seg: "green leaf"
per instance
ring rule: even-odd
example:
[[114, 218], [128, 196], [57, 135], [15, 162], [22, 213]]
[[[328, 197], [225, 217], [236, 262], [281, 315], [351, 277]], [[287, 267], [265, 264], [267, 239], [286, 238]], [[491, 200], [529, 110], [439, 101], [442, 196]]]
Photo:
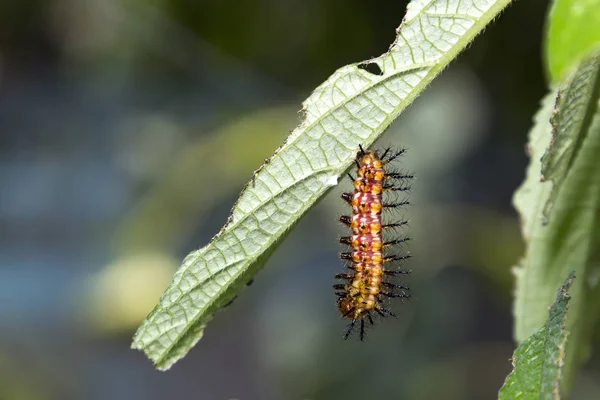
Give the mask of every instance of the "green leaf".
[[387, 53], [363, 63], [342, 67], [317, 88], [303, 104], [304, 119], [271, 158], [258, 170], [237, 201], [225, 226], [206, 246], [188, 255], [157, 305], [137, 331], [131, 347], [143, 350], [159, 369], [167, 369], [187, 352], [200, 338], [206, 324], [215, 312], [227, 304], [263, 265], [280, 240], [327, 191], [337, 184], [338, 177], [349, 168], [360, 144], [368, 148], [374, 141], [452, 59], [508, 4], [511, 0], [414, 0], [409, 5], [396, 39]]
[[513, 368], [499, 392], [499, 400], [528, 399], [559, 399], [562, 368], [565, 361], [566, 344], [569, 333], [566, 329], [567, 314], [569, 310], [569, 303], [570, 297], [567, 291], [571, 285], [574, 277], [572, 272], [565, 283], [559, 289], [555, 300], [549, 310], [548, 317], [543, 327], [538, 330], [528, 338], [515, 350], [512, 360]]
[[544, 322], [547, 308], [554, 296], [554, 289], [561, 284], [563, 277], [573, 270], [579, 278], [573, 285], [570, 292], [573, 296], [568, 328], [572, 332], [564, 368], [565, 388], [571, 387], [573, 369], [585, 358], [592, 328], [597, 319], [597, 313], [600, 302], [600, 287], [597, 283], [600, 263], [600, 164], [597, 157], [600, 150], [600, 113], [598, 107], [600, 99], [600, 56], [596, 54], [582, 61], [572, 76], [555, 91], [544, 99], [530, 134], [528, 148], [531, 158], [525, 181], [515, 194], [514, 203], [521, 216], [523, 234], [527, 246], [525, 255], [516, 269], [517, 286], [514, 310], [515, 318], [515, 338], [520, 343], [533, 334]]
[[599, 60], [597, 56], [586, 60], [580, 65], [577, 77], [569, 82], [559, 93], [555, 107], [557, 111], [551, 118], [552, 132], [551, 147], [542, 158], [542, 174], [543, 180], [553, 182], [551, 193], [544, 209], [544, 215], [547, 217], [556, 199], [566, 177], [574, 162], [580, 153], [583, 142], [586, 138], [591, 123], [597, 111], [599, 73], [598, 66]]
[[547, 21], [547, 30], [545, 51], [547, 68], [552, 82], [556, 82], [563, 78], [569, 69], [575, 66], [584, 55], [600, 45], [600, 2], [596, 0], [554, 0]]

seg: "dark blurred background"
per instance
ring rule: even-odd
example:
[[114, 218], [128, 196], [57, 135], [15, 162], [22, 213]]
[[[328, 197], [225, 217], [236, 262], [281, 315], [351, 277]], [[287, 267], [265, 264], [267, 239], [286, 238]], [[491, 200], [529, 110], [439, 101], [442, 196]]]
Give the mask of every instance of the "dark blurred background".
[[[303, 219], [233, 306], [216, 315], [197, 346], [168, 372], [156, 372], [143, 354], [129, 349], [133, 332], [160, 296], [183, 257], [209, 240], [220, 229], [245, 182], [299, 122], [300, 102], [338, 67], [386, 52], [408, 1], [304, 0], [189, 1], [183, 0], [1, 0], [0, 5], [0, 400], [92, 399], [200, 399], [281, 400], [392, 399], [493, 399], [509, 370], [513, 350], [511, 312], [512, 268], [523, 250], [517, 219], [510, 198], [524, 176], [526, 134], [546, 86], [541, 51], [547, 0], [515, 1], [428, 89], [383, 136], [379, 144], [409, 147], [402, 166], [418, 175], [411, 196], [414, 205], [403, 213], [409, 220], [413, 301], [392, 306], [400, 317], [383, 321], [370, 331], [365, 343], [341, 340], [345, 325], [334, 306], [333, 276], [342, 270], [336, 238], [344, 232], [336, 217], [347, 210], [338, 195], [351, 184], [341, 184]], [[600, 366], [592, 359], [578, 380], [574, 399], [600, 399]]]

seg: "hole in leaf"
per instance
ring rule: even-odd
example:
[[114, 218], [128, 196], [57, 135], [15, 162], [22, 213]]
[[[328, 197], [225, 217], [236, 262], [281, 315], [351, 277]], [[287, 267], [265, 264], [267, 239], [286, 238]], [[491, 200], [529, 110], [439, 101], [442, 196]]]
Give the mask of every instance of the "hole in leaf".
[[367, 63], [362, 63], [358, 64], [358, 68], [362, 69], [370, 73], [375, 75], [382, 76], [383, 74], [382, 70], [376, 62], [369, 62]]

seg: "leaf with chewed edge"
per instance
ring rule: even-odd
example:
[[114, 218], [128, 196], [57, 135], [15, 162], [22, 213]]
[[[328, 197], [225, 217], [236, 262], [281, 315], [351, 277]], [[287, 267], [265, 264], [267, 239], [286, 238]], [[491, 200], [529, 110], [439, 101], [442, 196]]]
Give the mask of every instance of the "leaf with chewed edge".
[[592, 53], [583, 59], [570, 76], [561, 83], [559, 88], [545, 98], [530, 134], [528, 147], [531, 158], [525, 181], [514, 195], [514, 203], [521, 217], [523, 235], [527, 245], [525, 255], [516, 269], [517, 287], [514, 305], [515, 325], [515, 339], [519, 342], [526, 340], [543, 324], [548, 306], [554, 297], [555, 288], [562, 283], [565, 275], [574, 270], [578, 278], [570, 289], [573, 298], [570, 307], [570, 316], [567, 329], [571, 332], [568, 353], [563, 370], [563, 389], [569, 391], [577, 366], [587, 357], [593, 327], [598, 319], [600, 307], [600, 287], [599, 283], [600, 263], [600, 166], [598, 159], [600, 143], [600, 53]]
[[317, 88], [303, 104], [304, 119], [271, 158], [260, 168], [242, 192], [232, 211], [228, 222], [209, 244], [187, 256], [155, 308], [142, 324], [135, 335], [132, 347], [143, 350], [159, 369], [167, 369], [185, 354], [200, 339], [203, 329], [214, 313], [228, 303], [262, 266], [281, 239], [328, 190], [337, 184], [338, 177], [349, 168], [360, 144], [367, 148], [424, 89], [511, 0], [414, 0], [409, 4], [395, 42], [384, 55], [364, 62], [342, 67]]
[[549, 309], [548, 318], [544, 326], [527, 339], [521, 343], [514, 353], [512, 360], [514, 369], [508, 376], [503, 386], [499, 392], [499, 400], [528, 399], [559, 399], [562, 368], [564, 364], [566, 343], [569, 335], [566, 325], [570, 297], [567, 292], [575, 276], [571, 273], [564, 284], [559, 289], [555, 300]]

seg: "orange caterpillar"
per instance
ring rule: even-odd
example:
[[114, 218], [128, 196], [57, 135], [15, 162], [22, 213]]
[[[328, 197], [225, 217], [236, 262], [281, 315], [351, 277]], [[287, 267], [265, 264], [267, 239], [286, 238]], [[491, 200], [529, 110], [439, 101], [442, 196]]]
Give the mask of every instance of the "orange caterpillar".
[[390, 282], [390, 277], [411, 273], [406, 270], [392, 270], [384, 268], [385, 263], [398, 262], [408, 259], [409, 255], [394, 254], [384, 255], [385, 250], [392, 246], [406, 242], [408, 237], [385, 241], [383, 237], [383, 230], [404, 226], [406, 221], [382, 224], [382, 213], [384, 209], [402, 207], [410, 203], [406, 200], [386, 203], [382, 200], [384, 192], [408, 191], [409, 187], [403, 184], [407, 179], [412, 179], [413, 175], [390, 171], [387, 165], [404, 153], [404, 149], [392, 154], [387, 150], [380, 155], [375, 151], [366, 151], [361, 147], [356, 157], [357, 175], [355, 179], [350, 176], [354, 183], [354, 191], [350, 193], [343, 193], [342, 198], [352, 206], [352, 216], [340, 216], [340, 221], [352, 229], [352, 236], [340, 237], [340, 243], [351, 246], [353, 251], [340, 253], [340, 258], [348, 260], [347, 267], [351, 272], [336, 275], [337, 279], [345, 280], [345, 283], [334, 285], [338, 297], [337, 306], [343, 317], [352, 320], [345, 333], [344, 339], [348, 338], [357, 322], [360, 321], [360, 340], [364, 340], [365, 318], [373, 325], [372, 313], [374, 312], [381, 316], [396, 315], [382, 305], [383, 297], [409, 298], [408, 287]]

